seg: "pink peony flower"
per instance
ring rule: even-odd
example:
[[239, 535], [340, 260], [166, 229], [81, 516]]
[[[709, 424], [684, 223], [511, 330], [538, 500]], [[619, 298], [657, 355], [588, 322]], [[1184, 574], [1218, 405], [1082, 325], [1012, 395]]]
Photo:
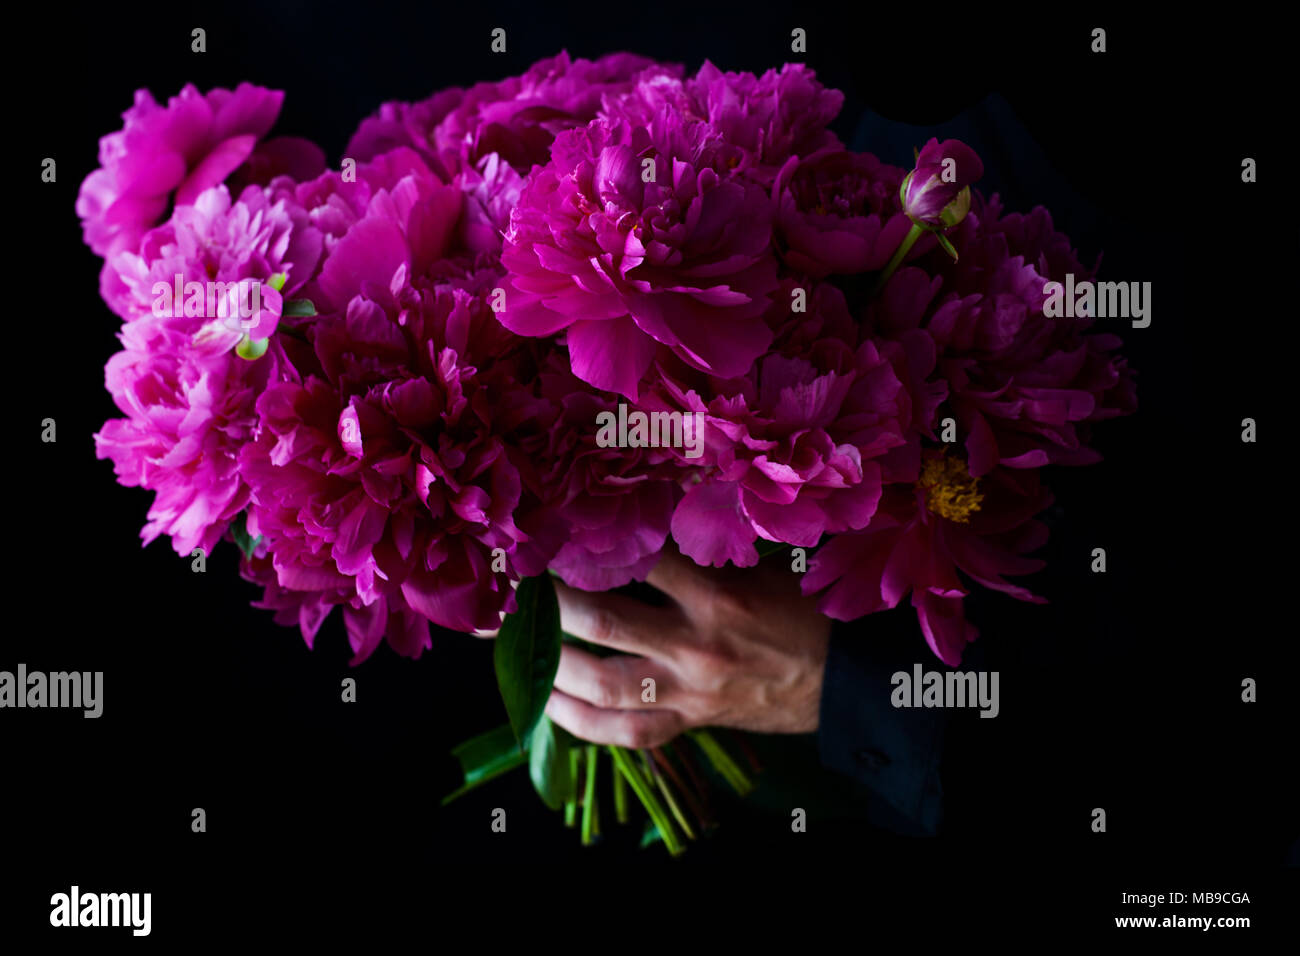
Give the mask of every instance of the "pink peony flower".
[[[282, 294], [269, 283], [273, 275], [290, 276], [283, 288], [287, 293], [299, 287], [311, 276], [320, 253], [320, 238], [301, 212], [282, 201], [272, 204], [261, 189], [251, 186], [233, 204], [224, 185], [200, 193], [192, 206], [177, 209], [170, 222], [147, 233], [136, 252], [121, 251], [107, 261], [123, 293], [110, 304], [126, 321], [119, 335], [125, 349], [107, 363], [106, 385], [126, 418], [109, 421], [96, 436], [97, 457], [113, 459], [120, 483], [154, 490], [155, 498], [143, 535], [146, 544], [165, 532], [178, 553], [187, 555], [197, 547], [209, 553], [249, 498], [236, 463], [241, 446], [251, 438], [256, 422], [255, 397], [277, 379], [295, 374], [288, 357], [277, 341], [254, 363], [236, 357], [232, 350], [246, 334], [264, 339], [276, 330]], [[259, 282], [263, 296], [261, 310], [245, 317], [215, 290], [220, 284], [238, 293], [242, 282]], [[177, 275], [204, 293], [194, 299], [173, 296]], [[224, 302], [228, 311], [212, 310]]]
[[424, 184], [443, 185], [426, 164], [412, 149], [398, 148], [382, 155], [371, 162], [357, 165], [354, 175], [345, 179], [341, 171], [329, 170], [312, 179], [299, 182], [288, 176], [274, 177], [268, 185], [269, 193], [277, 199], [284, 199], [303, 208], [312, 224], [322, 233], [326, 257], [332, 254], [339, 241], [366, 215], [375, 194], [381, 191], [389, 192], [404, 178], [411, 177]]
[[401, 145], [418, 150], [440, 176], [449, 180], [464, 168], [473, 168], [484, 158], [494, 153], [521, 174], [549, 161], [549, 150], [557, 133], [585, 125], [594, 118], [604, 98], [620, 96], [631, 88], [632, 80], [647, 70], [654, 75], [677, 76], [681, 69], [655, 64], [652, 60], [626, 53], [614, 53], [595, 60], [572, 60], [566, 52], [537, 62], [522, 76], [477, 84], [467, 90], [450, 89], [416, 104], [386, 103], [375, 116], [364, 121], [348, 145], [346, 155], [364, 161]]
[[137, 90], [133, 107], [123, 114], [124, 129], [101, 138], [99, 152], [100, 168], [90, 174], [81, 186], [76, 205], [87, 243], [96, 253], [106, 258], [123, 249], [134, 249], [145, 232], [157, 223], [173, 202], [177, 206], [188, 205], [207, 189], [221, 183], [250, 156], [258, 140], [266, 136], [278, 114], [284, 94], [245, 83], [233, 91], [217, 88], [204, 95], [189, 84], [163, 108], [146, 90]]
[[[127, 322], [146, 316], [162, 317], [170, 327], [193, 335], [209, 349], [223, 352], [234, 347], [246, 333], [256, 341], [273, 335], [282, 313], [282, 301], [310, 280], [321, 257], [322, 237], [310, 224], [306, 212], [288, 199], [270, 200], [263, 189], [250, 185], [234, 203], [224, 184], [200, 194], [192, 205], [177, 209], [168, 222], [144, 235], [136, 251], [120, 251], [106, 261], [113, 292], [107, 304]], [[261, 305], [255, 315], [241, 315], [256, 303]], [[194, 299], [192, 282], [201, 286], [201, 296]], [[181, 296], [176, 295], [177, 276], [181, 276]]]
[[624, 119], [633, 125], [647, 125], [664, 110], [681, 117], [683, 122], [706, 121], [721, 141], [726, 165], [769, 187], [779, 171], [791, 157], [807, 157], [826, 149], [843, 148], [839, 140], [827, 127], [843, 106], [843, 93], [827, 89], [815, 80], [815, 73], [802, 64], [789, 64], [762, 74], [722, 72], [707, 60], [695, 76], [685, 80], [650, 72], [642, 76], [628, 96], [608, 99], [601, 116]]
[[[785, 266], [814, 278], [823, 278], [831, 273], [851, 274], [882, 269], [911, 229], [911, 224], [898, 203], [898, 190], [904, 171], [878, 162], [872, 155], [854, 153], [838, 148], [829, 148], [805, 158], [791, 157], [777, 175], [773, 191], [778, 203], [777, 232]], [[918, 255], [926, 250], [918, 247]]]
[[564, 330], [573, 370], [585, 382], [636, 399], [640, 382], [661, 346], [691, 366], [726, 377], [743, 374], [772, 338], [762, 318], [776, 285], [776, 260], [771, 247], [770, 203], [761, 187], [735, 179], [726, 167], [719, 168], [718, 140], [706, 122], [687, 122], [665, 109], [647, 128], [604, 119], [557, 137], [552, 164], [533, 172], [512, 217], [501, 259], [509, 274], [508, 302], [500, 321], [520, 335], [548, 336]]
[[509, 226], [511, 214], [518, 202], [525, 182], [510, 164], [501, 160], [495, 152], [486, 156], [473, 167], [463, 170], [455, 180], [465, 195], [465, 216], [462, 233], [462, 244], [472, 255], [488, 257], [491, 262], [498, 262], [503, 246], [503, 237]]
[[[325, 170], [322, 150], [303, 139], [266, 139], [283, 95], [247, 84], [202, 95], [190, 85], [163, 107], [141, 90], [76, 201], [87, 243], [104, 258], [100, 292], [124, 323], [105, 381], [121, 413], [95, 436], [98, 457], [112, 459], [120, 482], [154, 491], [144, 542], [166, 533], [179, 554], [211, 549], [239, 515], [260, 543], [240, 564], [279, 623], [299, 626], [308, 645], [337, 606], [358, 664], [385, 642], [410, 657], [430, 646], [429, 622], [458, 631], [492, 629], [515, 607], [514, 584], [550, 569], [574, 587], [604, 591], [647, 576], [670, 535], [700, 565], [755, 565], [758, 539], [818, 549], [801, 584], [826, 614], [846, 621], [911, 599], [929, 647], [952, 666], [975, 635], [961, 603], [973, 582], [1029, 602], [1042, 600], [1006, 578], [1035, 571], [1047, 529], [1033, 518], [1051, 501], [1036, 468], [1093, 461], [1090, 426], [1135, 408], [1132, 374], [1089, 319], [1046, 319], [1046, 281], [1089, 277], [1044, 210], [1011, 216], [970, 189], [983, 165], [963, 143], [929, 141], [910, 173], [847, 150], [827, 128], [844, 101], [798, 63], [762, 74], [724, 73], [708, 62], [694, 75], [623, 52], [591, 61], [558, 54], [518, 76], [381, 107], [351, 138], [341, 170]], [[626, 407], [654, 418], [681, 416], [684, 447], [611, 445], [599, 422]], [[859, 308], [857, 301], [916, 224], [927, 228], [901, 267]], [[964, 447], [933, 448], [946, 417], [955, 418]]]
[[[750, 374], [734, 381], [706, 380], [689, 387], [664, 372], [647, 405], [699, 413], [703, 423], [703, 454], [697, 463], [708, 471], [690, 488], [672, 516], [672, 534], [682, 551], [701, 564], [749, 566], [757, 562], [756, 538], [814, 547], [825, 534], [865, 527], [873, 515], [882, 490], [882, 462], [891, 451], [907, 443], [906, 428], [912, 416], [911, 401], [891, 362], [869, 339], [860, 342], [840, 292], [824, 283], [814, 290], [811, 319], [795, 323], [773, 351], [759, 360]], [[815, 322], [821, 333], [804, 340], [804, 331]]]
[[[345, 148], [344, 157], [353, 159], [359, 164], [376, 158], [392, 150], [403, 147], [414, 150], [444, 179], [450, 179], [459, 169], [462, 159], [451, 150], [445, 152], [434, 136], [437, 126], [465, 99], [465, 89], [453, 88], [437, 93], [425, 100], [416, 103], [394, 102], [384, 103], [374, 115], [363, 120]], [[482, 84], [487, 88], [496, 84]]]
[[248, 489], [238, 470], [238, 451], [252, 437], [257, 421], [253, 406], [257, 396], [272, 382], [275, 369], [286, 364], [276, 348], [256, 362], [246, 362], [227, 350], [204, 349], [191, 335], [163, 321], [145, 317], [126, 323], [119, 334], [125, 349], [108, 361], [105, 384], [125, 417], [108, 421], [95, 437], [97, 458], [112, 458], [120, 484], [150, 489], [156, 493], [142, 537], [146, 545], [161, 534], [170, 535], [176, 553], [187, 556], [197, 547], [209, 554], [232, 520], [248, 503]]
[[635, 580], [643, 580], [657, 562], [668, 535], [673, 509], [681, 496], [680, 483], [684, 475], [669, 449], [653, 448], [600, 447], [596, 423], [601, 412], [616, 413], [617, 403], [587, 388], [567, 370], [563, 354], [553, 354], [541, 378], [543, 392], [557, 404], [559, 412], [548, 432], [548, 443], [532, 455], [547, 463], [543, 481], [548, 490], [548, 505], [564, 521], [566, 541], [549, 566], [572, 586], [588, 590], [608, 590]]
[[356, 294], [367, 292], [364, 282], [386, 290], [401, 266], [407, 276], [421, 277], [454, 250], [464, 203], [461, 189], [438, 178], [412, 149], [397, 149], [358, 169], [357, 182], [347, 183], [333, 172], [295, 191], [310, 202], [309, 215], [323, 219], [334, 240], [327, 243], [327, 255], [315, 281], [306, 293], [322, 312], [341, 312]]
[[959, 666], [964, 646], [977, 637], [976, 629], [965, 620], [961, 600], [969, 592], [958, 571], [976, 583], [1035, 604], [1044, 600], [1005, 580], [1005, 575], [1029, 574], [1041, 568], [1044, 562], [1023, 556], [1046, 543], [1047, 527], [1033, 518], [1051, 502], [1051, 497], [1039, 484], [1038, 472], [999, 470], [978, 479], [972, 477], [961, 460], [934, 450], [927, 453], [916, 484], [890, 486], [868, 528], [835, 536], [817, 550], [800, 582], [805, 594], [820, 594], [819, 610], [833, 618], [846, 621], [897, 605], [910, 591], [924, 637], [934, 654], [950, 666]]
[[[1093, 321], [1050, 318], [1043, 314], [1044, 284], [1056, 275], [1044, 275], [1007, 241], [1023, 235], [1024, 219], [1018, 216], [1003, 228], [997, 228], [997, 201], [970, 215], [955, 236], [961, 258], [937, 280], [912, 267], [900, 269], [868, 312], [868, 322], [887, 338], [922, 329], [935, 341], [937, 374], [947, 383], [950, 406], [965, 442], [971, 473], [978, 478], [997, 467], [1032, 468], [1048, 464], [1088, 464], [1101, 458], [1088, 444], [1088, 429], [1093, 422], [1132, 412], [1136, 405], [1132, 374], [1124, 360], [1112, 354], [1121, 342], [1113, 335], [1087, 334]], [[1045, 211], [1036, 212], [1035, 243], [1025, 248], [1044, 268], [1052, 269], [1052, 260], [1069, 269], [1078, 267], [1062, 238], [1051, 233]]]
[[357, 662], [368, 656], [385, 636], [400, 653], [416, 654], [428, 644], [427, 620], [460, 631], [493, 628], [513, 605], [512, 579], [542, 572], [561, 544], [556, 523], [540, 510], [542, 487], [532, 461], [521, 450], [527, 437], [543, 435], [554, 410], [532, 394], [533, 344], [503, 329], [486, 302], [501, 275], [472, 271], [472, 259], [454, 257], [465, 200], [460, 187], [442, 182], [412, 149], [397, 149], [358, 169], [357, 183], [345, 183], [333, 173], [293, 190], [309, 203], [307, 214], [337, 233], [308, 292], [321, 313], [304, 325], [314, 347], [315, 363], [301, 378], [271, 385], [257, 402], [259, 433], [241, 452], [241, 468], [250, 486], [249, 532], [266, 537], [271, 565], [246, 571], [256, 581], [275, 573], [265, 601], [299, 623], [309, 640], [324, 613], [341, 604]]
[[298, 627], [309, 648], [313, 647], [318, 630], [336, 606], [340, 606], [353, 657], [350, 663], [354, 666], [368, 658], [385, 639], [400, 655], [415, 658], [431, 645], [428, 619], [405, 604], [400, 594], [391, 595], [367, 605], [357, 599], [349, 582], [332, 588], [325, 586], [307, 590], [282, 587], [269, 551], [259, 545], [259, 554], [241, 557], [240, 570], [241, 577], [263, 588], [263, 597], [251, 606], [275, 611], [273, 621], [283, 626]]
[[400, 267], [391, 297], [354, 296], [344, 314], [321, 318], [313, 336], [325, 376], [272, 385], [257, 402], [261, 432], [243, 451], [240, 463], [253, 492], [248, 529], [267, 538], [279, 589], [321, 593], [311, 606], [344, 604], [357, 613], [367, 607], [376, 631], [366, 638], [345, 612], [357, 657], [363, 658], [386, 632], [379, 619], [405, 623], [408, 610], [459, 632], [497, 627], [502, 612], [514, 609], [510, 580], [543, 571], [555, 548], [544, 542], [540, 553], [519, 546], [532, 540], [515, 514], [538, 503], [538, 482], [526, 457], [518, 453], [512, 432], [540, 428], [547, 418], [547, 404], [533, 399], [502, 368], [483, 373], [468, 363], [478, 348], [496, 346], [499, 359], [507, 355], [500, 330], [483, 300], [459, 289], [417, 289], [404, 283]]
[[977, 154], [968, 146], [957, 140], [939, 141], [932, 137], [919, 152], [914, 169], [908, 173], [901, 187], [901, 197], [905, 213], [915, 223], [933, 228], [942, 228], [954, 225], [964, 218], [970, 206], [970, 186], [983, 176], [983, 165]]
[[297, 137], [281, 136], [259, 143], [243, 165], [239, 167], [231, 177], [230, 182], [233, 191], [238, 192], [248, 185], [266, 186], [275, 178], [285, 176], [297, 181], [310, 180], [324, 173], [327, 167], [324, 151], [316, 143]]
[[365, 216], [375, 195], [382, 190], [390, 194], [403, 179], [411, 178], [410, 188], [423, 191], [426, 199], [437, 192], [439, 205], [462, 208], [462, 218], [447, 221], [452, 232], [446, 237], [443, 258], [467, 258], [476, 269], [498, 265], [503, 235], [523, 185], [522, 177], [493, 153], [485, 157], [474, 167], [466, 167], [449, 181], [443, 181], [419, 153], [408, 147], [398, 147], [356, 167], [355, 175], [345, 180], [341, 172], [330, 170], [305, 183], [286, 177], [275, 178], [269, 185], [274, 195], [288, 197], [306, 210], [312, 222], [322, 230], [327, 253], [332, 253], [338, 242]]

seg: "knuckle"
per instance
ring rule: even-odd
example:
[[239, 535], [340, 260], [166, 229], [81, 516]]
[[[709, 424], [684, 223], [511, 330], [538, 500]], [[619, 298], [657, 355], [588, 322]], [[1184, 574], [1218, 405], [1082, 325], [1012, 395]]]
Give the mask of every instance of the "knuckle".
[[707, 603], [708, 614], [711, 621], [733, 623], [747, 619], [753, 614], [751, 595], [744, 590], [733, 585], [723, 584], [711, 590]]
[[683, 732], [687, 726], [686, 718], [682, 715], [674, 712], [671, 719], [664, 724], [659, 730], [659, 739], [656, 747], [671, 741]]
[[635, 749], [641, 749], [655, 745], [652, 741], [649, 724], [634, 720], [628, 720], [625, 726], [624, 736], [627, 742], [626, 746]]
[[600, 708], [608, 709], [617, 707], [620, 700], [620, 688], [617, 681], [603, 675], [596, 678], [592, 686], [592, 704]]
[[735, 651], [728, 643], [718, 640], [699, 641], [691, 650], [689, 666], [696, 677], [710, 677], [732, 668], [738, 659]]
[[593, 612], [590, 624], [591, 632], [591, 640], [596, 643], [601, 644], [613, 639], [618, 632], [618, 622], [616, 616], [607, 608], [602, 607], [597, 609]]
[[638, 720], [630, 723], [629, 730], [629, 736], [632, 742], [630, 746], [635, 749], [645, 749], [659, 746], [671, 739], [676, 733], [670, 730], [666, 721], [654, 720]]
[[675, 714], [677, 715], [673, 721], [672, 736], [676, 736], [689, 726], [698, 726], [710, 723], [710, 718], [718, 709], [715, 695], [708, 691], [696, 690], [675, 701]]

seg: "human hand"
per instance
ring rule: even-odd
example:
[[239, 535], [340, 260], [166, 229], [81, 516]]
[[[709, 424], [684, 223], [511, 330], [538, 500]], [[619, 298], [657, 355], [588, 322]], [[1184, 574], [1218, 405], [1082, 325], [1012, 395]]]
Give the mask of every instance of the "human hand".
[[[669, 607], [652, 606], [623, 595], [580, 591], [556, 581], [562, 628], [571, 635], [624, 653], [602, 657], [565, 643], [546, 712], [553, 721], [588, 742], [637, 748], [656, 747], [694, 726], [721, 726], [768, 733], [803, 733], [816, 731], [831, 622], [815, 610], [815, 600], [801, 596], [796, 575], [777, 567], [705, 569], [668, 550], [646, 580], [673, 600]], [[653, 701], [650, 697], [645, 678], [653, 679]]]

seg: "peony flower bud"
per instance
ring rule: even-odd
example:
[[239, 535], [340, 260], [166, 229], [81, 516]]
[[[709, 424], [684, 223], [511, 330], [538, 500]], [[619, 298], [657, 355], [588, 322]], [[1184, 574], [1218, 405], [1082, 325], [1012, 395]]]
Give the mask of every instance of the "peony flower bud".
[[958, 140], [939, 141], [933, 137], [918, 154], [915, 169], [906, 176], [900, 189], [900, 200], [908, 217], [919, 226], [934, 229], [947, 229], [964, 219], [970, 208], [970, 185], [983, 175], [982, 162], [972, 149]]

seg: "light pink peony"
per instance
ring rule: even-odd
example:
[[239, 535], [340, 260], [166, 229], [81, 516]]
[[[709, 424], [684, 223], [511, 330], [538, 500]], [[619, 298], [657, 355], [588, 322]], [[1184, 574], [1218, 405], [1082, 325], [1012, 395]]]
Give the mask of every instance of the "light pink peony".
[[256, 422], [253, 404], [258, 394], [279, 379], [296, 374], [280, 341], [271, 341], [267, 353], [253, 363], [237, 357], [231, 349], [250, 331], [241, 327], [244, 321], [254, 322], [262, 339], [276, 330], [281, 294], [264, 284], [263, 311], [243, 321], [238, 313], [189, 315], [180, 302], [165, 314], [158, 314], [158, 286], [173, 288], [175, 274], [200, 283], [268, 280], [276, 274], [293, 276], [283, 288], [290, 292], [310, 278], [320, 253], [320, 238], [301, 210], [269, 201], [261, 189], [250, 186], [234, 204], [223, 185], [202, 192], [193, 205], [176, 211], [171, 221], [144, 236], [138, 253], [122, 251], [108, 261], [124, 293], [111, 304], [126, 321], [119, 335], [124, 348], [107, 363], [106, 385], [125, 418], [112, 420], [96, 435], [97, 457], [113, 459], [120, 483], [152, 489], [156, 495], [143, 536], [146, 544], [162, 533], [170, 535], [176, 552], [188, 555], [195, 547], [210, 552], [249, 497], [239, 472], [237, 460], [241, 446], [251, 438]]

